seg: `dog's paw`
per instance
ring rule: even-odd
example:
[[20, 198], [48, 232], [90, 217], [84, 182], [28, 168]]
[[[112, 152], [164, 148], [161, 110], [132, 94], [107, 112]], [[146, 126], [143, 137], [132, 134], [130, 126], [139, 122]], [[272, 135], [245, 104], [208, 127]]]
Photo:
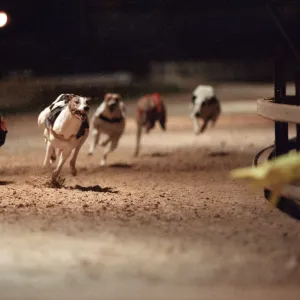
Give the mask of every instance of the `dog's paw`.
[[53, 171], [51, 176], [51, 180], [52, 182], [56, 182], [57, 178], [58, 178], [59, 172]]
[[45, 164], [43, 164], [43, 169], [46, 170], [50, 170], [51, 168], [51, 164], [49, 163]]
[[106, 162], [103, 158], [100, 162], [100, 166], [102, 167], [105, 166]]
[[75, 168], [71, 168], [71, 172], [72, 176], [76, 176], [77, 174], [77, 169]]

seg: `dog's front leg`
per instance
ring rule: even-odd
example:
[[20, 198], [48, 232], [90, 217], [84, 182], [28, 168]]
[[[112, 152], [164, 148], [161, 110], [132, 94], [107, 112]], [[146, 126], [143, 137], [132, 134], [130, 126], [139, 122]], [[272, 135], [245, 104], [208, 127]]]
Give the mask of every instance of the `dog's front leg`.
[[104, 166], [106, 163], [107, 157], [109, 153], [115, 150], [118, 144], [119, 138], [120, 137], [112, 137], [111, 140], [111, 142], [108, 148], [107, 147], [104, 151], [103, 157], [100, 163], [101, 166]]
[[88, 136], [89, 132], [89, 130], [86, 130], [85, 134], [82, 138], [79, 145], [76, 147], [73, 155], [71, 160], [70, 161], [71, 174], [74, 176], [76, 176], [77, 175], [76, 162], [79, 152], [82, 146], [86, 140]]
[[89, 150], [88, 155], [92, 155], [99, 141], [100, 133], [99, 129], [93, 128], [92, 133], [92, 139]]
[[67, 149], [63, 149], [60, 154], [58, 163], [57, 168], [53, 171], [52, 176], [52, 180], [55, 180], [57, 178], [61, 171], [64, 164], [70, 155], [71, 151], [72, 150]]
[[197, 136], [200, 132], [200, 129], [199, 122], [198, 118], [194, 115], [196, 114], [192, 114], [191, 117], [193, 121], [194, 132]]
[[52, 154], [54, 150], [54, 148], [49, 141], [47, 141], [46, 148], [46, 152], [44, 161], [43, 165], [45, 168], [49, 168], [50, 166], [50, 159]]

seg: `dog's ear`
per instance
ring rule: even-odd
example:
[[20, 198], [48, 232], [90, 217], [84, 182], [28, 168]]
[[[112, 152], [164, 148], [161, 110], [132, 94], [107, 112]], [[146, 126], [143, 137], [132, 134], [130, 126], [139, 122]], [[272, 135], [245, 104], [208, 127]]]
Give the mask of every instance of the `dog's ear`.
[[89, 105], [91, 104], [92, 98], [90, 97], [85, 97], [86, 101], [86, 104]]
[[60, 98], [66, 102], [64, 103], [68, 103], [75, 97], [77, 96], [73, 94], [63, 94], [62, 98]]
[[104, 97], [104, 101], [106, 101], [110, 100], [110, 99], [112, 96], [112, 94], [110, 93], [106, 93]]
[[115, 94], [115, 100], [117, 101], [121, 101], [121, 97], [120, 94]]

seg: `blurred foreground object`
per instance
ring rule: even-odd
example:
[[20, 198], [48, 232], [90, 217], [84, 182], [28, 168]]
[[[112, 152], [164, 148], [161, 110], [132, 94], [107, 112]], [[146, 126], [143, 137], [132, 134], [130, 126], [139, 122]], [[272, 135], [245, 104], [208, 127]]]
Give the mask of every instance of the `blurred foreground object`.
[[231, 171], [229, 175], [233, 178], [242, 179], [250, 179], [253, 186], [256, 187], [270, 187], [272, 191], [271, 194], [270, 202], [276, 206], [277, 206], [279, 197], [284, 187], [288, 184], [300, 179], [300, 154], [294, 151], [292, 151], [287, 154], [283, 155], [272, 160], [266, 161], [257, 167], [252, 167], [236, 169]]
[[7, 25], [8, 21], [8, 17], [6, 13], [4, 12], [0, 12], [0, 28], [5, 27]]

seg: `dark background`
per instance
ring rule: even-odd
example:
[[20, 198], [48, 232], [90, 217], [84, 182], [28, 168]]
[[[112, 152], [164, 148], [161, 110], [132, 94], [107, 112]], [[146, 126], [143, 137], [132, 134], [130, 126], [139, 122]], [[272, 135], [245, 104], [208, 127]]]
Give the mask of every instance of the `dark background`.
[[[49, 1], [1, 0], [0, 9], [7, 12], [11, 19], [9, 26], [0, 30], [1, 74], [13, 70], [32, 69], [36, 75], [79, 73], [120, 70], [130, 71], [141, 76], [147, 73], [150, 61], [176, 60], [237, 59], [254, 60], [258, 58], [270, 58], [279, 48], [286, 49], [286, 44], [267, 11], [264, 0], [208, 1], [135, 0], [129, 1], [105, 0], [57, 0]], [[290, 35], [298, 47], [300, 22], [300, 11], [298, 1], [275, 1], [285, 21]], [[291, 53], [286, 54], [293, 59]]]

